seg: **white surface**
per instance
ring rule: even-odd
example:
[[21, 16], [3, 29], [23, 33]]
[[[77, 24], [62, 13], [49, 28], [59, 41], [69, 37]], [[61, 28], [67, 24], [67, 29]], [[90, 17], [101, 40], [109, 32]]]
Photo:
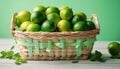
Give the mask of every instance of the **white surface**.
[[[96, 62], [92, 62], [88, 60], [79, 60], [79, 63], [74, 64], [70, 62], [73, 62], [71, 61], [66, 60], [68, 61], [34, 61], [30, 60], [32, 61], [29, 60], [27, 64], [18, 65], [14, 64], [14, 61], [13, 60], [1, 59], [0, 60], [0, 69], [120, 69], [120, 59], [110, 59], [109, 58], [110, 57], [109, 53], [108, 53], [107, 49], [106, 49], [109, 42], [107, 41], [97, 41], [96, 43], [95, 41], [94, 47], [92, 52], [95, 52], [93, 51], [97, 50], [103, 53], [103, 57], [105, 57], [109, 59], [104, 63]], [[8, 50], [11, 46], [15, 45], [15, 43], [13, 39], [0, 39], [0, 51], [3, 50]], [[15, 47], [15, 50], [13, 51], [17, 52], [19, 51], [18, 47]]]

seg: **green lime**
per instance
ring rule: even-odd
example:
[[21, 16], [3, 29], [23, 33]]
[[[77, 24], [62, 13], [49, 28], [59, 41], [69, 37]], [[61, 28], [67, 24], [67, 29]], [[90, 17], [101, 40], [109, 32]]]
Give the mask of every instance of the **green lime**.
[[69, 21], [65, 20], [60, 20], [57, 25], [58, 30], [61, 32], [70, 31], [71, 29], [71, 25]]
[[109, 53], [113, 56], [119, 55], [120, 51], [120, 44], [117, 42], [110, 42], [108, 45], [107, 50], [108, 48]]
[[15, 25], [19, 27], [24, 21], [30, 21], [31, 12], [30, 14], [30, 12], [26, 10], [23, 10], [21, 11], [16, 15], [15, 20]]
[[39, 11], [45, 13], [46, 9], [44, 6], [40, 5], [36, 6], [33, 10], [33, 12], [35, 12]]
[[39, 11], [35, 12], [34, 11], [31, 15], [31, 20], [33, 23], [40, 24], [40, 26], [45, 19], [45, 17], [43, 13]]
[[47, 15], [47, 20], [49, 20], [57, 24], [59, 22], [60, 18], [58, 14], [56, 13], [51, 13]]
[[54, 32], [56, 30], [56, 26], [55, 23], [49, 20], [47, 20], [44, 22], [43, 23], [41, 26], [41, 31], [46, 32]]
[[86, 22], [84, 21], [79, 21], [73, 25], [73, 31], [87, 31], [88, 30], [88, 26]]
[[28, 32], [36, 32], [40, 31], [40, 25], [38, 24], [33, 23], [29, 24], [26, 30]]
[[74, 15], [74, 18], [73, 16], [71, 23], [72, 21], [72, 25], [73, 25], [79, 21], [80, 21], [80, 19], [78, 15]]
[[91, 21], [87, 21], [87, 22], [89, 29], [90, 30], [96, 29], [95, 28], [95, 24]]
[[59, 9], [59, 10], [70, 9], [68, 6], [61, 6]]
[[60, 10], [60, 15], [61, 19], [66, 20], [71, 20], [73, 16], [73, 12], [72, 9], [68, 9], [67, 8]]
[[26, 31], [27, 28], [30, 23], [31, 25], [31, 22], [30, 21], [26, 21], [24, 22], [20, 25], [20, 29], [24, 31]]
[[86, 21], [87, 19], [87, 17], [85, 13], [83, 12], [76, 12], [75, 15], [78, 15], [81, 22], [82, 21]]
[[59, 9], [58, 8], [53, 6], [49, 6], [46, 10], [46, 15], [48, 15], [50, 13], [55, 13], [59, 14]]

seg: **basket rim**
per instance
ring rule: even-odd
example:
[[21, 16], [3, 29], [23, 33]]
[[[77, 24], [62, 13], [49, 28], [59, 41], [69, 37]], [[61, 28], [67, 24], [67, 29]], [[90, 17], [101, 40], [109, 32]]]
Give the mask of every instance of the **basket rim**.
[[99, 34], [99, 30], [94, 29], [96, 30], [86, 31], [72, 32], [26, 32], [18, 31], [14, 31], [14, 37], [18, 37], [18, 33], [21, 37], [25, 36], [23, 37], [34, 37], [32, 38], [37, 37], [38, 37], [38, 36], [42, 38], [43, 37], [52, 37], [50, 38], [55, 37], [78, 37], [82, 36], [80, 37], [86, 36], [84, 37], [93, 36], [97, 36], [95, 35]]
[[35, 34], [39, 33], [43, 34], [41, 33], [46, 34], [71, 34], [82, 33], [95, 32], [99, 34], [99, 29], [93, 29], [95, 30], [83, 31], [78, 31], [72, 32], [74, 31], [66, 32], [68, 31], [64, 32], [29, 32], [18, 31], [14, 30], [13, 32], [16, 32], [17, 34], [17, 32], [26, 34], [27, 32], [28, 34], [31, 33], [31, 34], [35, 33]]

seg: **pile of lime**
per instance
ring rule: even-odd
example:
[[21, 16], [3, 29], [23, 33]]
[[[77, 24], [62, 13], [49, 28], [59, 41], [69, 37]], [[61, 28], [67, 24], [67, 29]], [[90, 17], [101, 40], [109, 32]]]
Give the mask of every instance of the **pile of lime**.
[[38, 5], [40, 6], [36, 6], [33, 10], [32, 12], [31, 12], [27, 10], [23, 10], [19, 12], [18, 13], [15, 18], [15, 24], [17, 29], [15, 30], [19, 30], [29, 32], [42, 32], [40, 31], [45, 32], [61, 32], [76, 31], [86, 31], [95, 29], [95, 25], [94, 22], [87, 20], [87, 17], [85, 13], [80, 11], [75, 13], [73, 13], [73, 11], [70, 7], [66, 6], [62, 6], [59, 8], [54, 6], [50, 6], [46, 7], [42, 5]]

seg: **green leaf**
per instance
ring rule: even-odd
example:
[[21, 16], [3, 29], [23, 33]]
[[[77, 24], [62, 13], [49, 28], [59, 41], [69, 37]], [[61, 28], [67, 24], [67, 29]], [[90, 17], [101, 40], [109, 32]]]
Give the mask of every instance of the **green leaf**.
[[2, 51], [0, 52], [1, 54], [0, 58], [6, 58], [7, 52], [6, 51]]
[[15, 51], [8, 51], [6, 57], [6, 58], [11, 59], [13, 58], [14, 52]]
[[90, 61], [94, 61], [105, 62], [106, 60], [102, 58], [102, 53], [96, 50], [95, 53], [90, 55]]
[[11, 52], [14, 48], [14, 47], [13, 45], [10, 49]]
[[27, 60], [23, 59], [21, 59], [21, 63], [27, 63]]
[[19, 53], [15, 53], [14, 55], [14, 59], [18, 58], [22, 58], [21, 57]]
[[102, 58], [101, 59], [100, 57], [99, 62], [105, 62], [106, 60]]
[[16, 61], [15, 60], [15, 64], [20, 65], [21, 63], [22, 62]]
[[102, 53], [96, 50], [95, 53], [96, 58], [99, 59], [101, 58], [102, 54]]
[[90, 59], [90, 61], [96, 61], [96, 55], [95, 54], [91, 54]]
[[79, 61], [78, 60], [74, 60], [74, 61], [71, 62], [73, 63], [79, 63]]
[[14, 53], [13, 48], [14, 50], [14, 46], [12, 46], [9, 51], [1, 51], [0, 54], [0, 58], [2, 58], [6, 59], [4, 58], [11, 59], [15, 60], [15, 64], [19, 65], [23, 63], [27, 63], [27, 60], [23, 59], [22, 58], [19, 53]]

